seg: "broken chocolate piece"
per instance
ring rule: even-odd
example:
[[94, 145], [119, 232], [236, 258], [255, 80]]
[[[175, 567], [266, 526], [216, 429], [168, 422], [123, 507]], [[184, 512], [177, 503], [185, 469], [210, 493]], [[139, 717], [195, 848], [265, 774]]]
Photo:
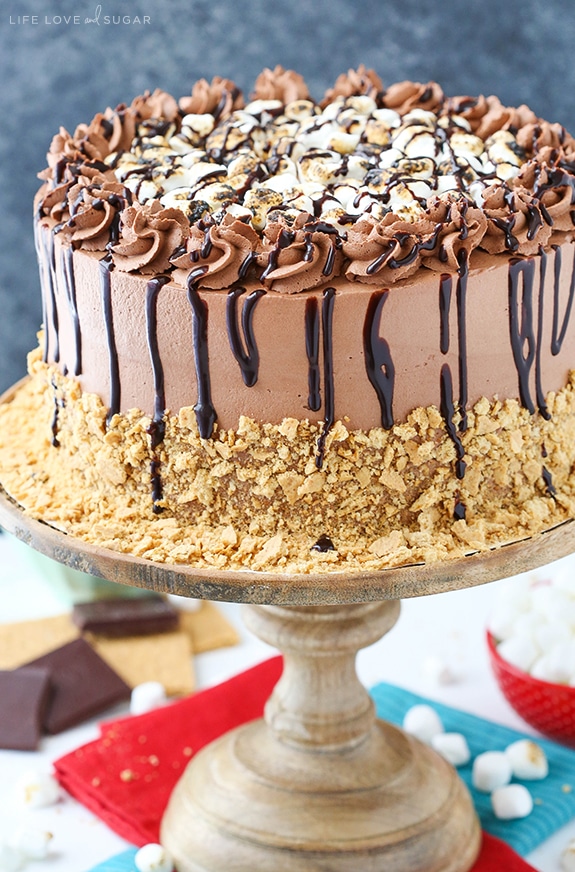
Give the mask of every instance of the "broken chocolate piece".
[[5, 671], [0, 671], [0, 748], [14, 750], [36, 750], [42, 733], [42, 724], [50, 692], [50, 671], [44, 667]]
[[90, 632], [98, 635], [117, 638], [126, 636], [151, 634], [172, 631], [178, 628], [178, 611], [160, 596], [152, 596], [141, 599], [113, 599], [82, 603], [74, 606], [72, 617], [74, 624], [83, 632]]
[[310, 550], [325, 553], [329, 551], [334, 551], [335, 547], [331, 539], [326, 535], [321, 535], [314, 545], [312, 545]]
[[78, 724], [114, 705], [130, 698], [131, 689], [91, 647], [84, 639], [78, 639], [59, 648], [16, 670], [14, 674], [24, 673], [31, 667], [41, 667], [50, 671], [52, 682], [52, 690], [50, 699], [43, 721], [43, 727], [46, 733], [55, 734]]

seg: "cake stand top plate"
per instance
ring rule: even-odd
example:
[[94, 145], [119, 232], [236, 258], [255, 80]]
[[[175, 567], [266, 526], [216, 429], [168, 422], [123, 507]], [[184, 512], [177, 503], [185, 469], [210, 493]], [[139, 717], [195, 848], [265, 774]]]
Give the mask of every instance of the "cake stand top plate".
[[575, 551], [575, 520], [570, 520], [552, 529], [525, 540], [451, 561], [403, 566], [378, 571], [299, 574], [209, 569], [180, 564], [163, 564], [92, 545], [32, 518], [0, 488], [0, 525], [39, 552], [73, 568], [108, 580], [167, 593], [222, 601], [285, 605], [328, 605], [397, 599], [443, 592], [481, 584], [521, 573], [563, 557]]

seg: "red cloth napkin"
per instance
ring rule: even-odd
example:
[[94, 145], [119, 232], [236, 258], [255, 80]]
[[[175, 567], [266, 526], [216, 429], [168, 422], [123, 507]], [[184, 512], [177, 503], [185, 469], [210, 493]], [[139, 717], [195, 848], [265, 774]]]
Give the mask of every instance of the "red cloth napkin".
[[[217, 686], [141, 716], [124, 718], [102, 725], [100, 738], [61, 758], [54, 764], [58, 778], [63, 787], [121, 836], [137, 846], [158, 841], [160, 822], [171, 792], [193, 754], [225, 732], [262, 715], [264, 705], [282, 671], [282, 657], [275, 657]], [[484, 833], [482, 852], [471, 872], [527, 872], [534, 869], [501, 841]]]

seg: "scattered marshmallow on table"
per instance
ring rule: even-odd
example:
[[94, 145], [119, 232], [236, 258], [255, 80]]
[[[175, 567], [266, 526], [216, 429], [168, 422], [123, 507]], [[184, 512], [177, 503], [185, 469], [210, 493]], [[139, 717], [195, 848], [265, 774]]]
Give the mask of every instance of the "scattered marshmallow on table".
[[467, 741], [462, 734], [453, 732], [439, 733], [432, 737], [431, 746], [445, 759], [455, 767], [462, 766], [468, 763], [470, 759], [470, 752]]
[[505, 749], [505, 753], [511, 765], [513, 776], [521, 780], [540, 780], [545, 778], [548, 774], [549, 769], [546, 755], [542, 748], [536, 743], [529, 739], [522, 739], [511, 744]]
[[575, 872], [575, 838], [568, 843], [561, 855], [561, 869], [565, 872]]
[[130, 705], [130, 713], [133, 715], [139, 715], [152, 710], [164, 704], [167, 698], [165, 688], [160, 682], [154, 681], [148, 681], [134, 687], [131, 694]]
[[486, 793], [490, 793], [510, 783], [512, 775], [512, 768], [508, 757], [504, 752], [496, 751], [489, 751], [478, 755], [473, 762], [472, 775], [472, 781], [473, 785], [476, 789]]
[[533, 801], [530, 792], [524, 785], [516, 784], [510, 784], [494, 790], [491, 796], [492, 807], [495, 815], [498, 819], [505, 820], [514, 820], [526, 817], [533, 811]]
[[426, 744], [430, 744], [434, 736], [445, 731], [439, 715], [431, 706], [424, 704], [417, 704], [412, 707], [406, 712], [403, 723], [404, 730], [408, 733]]
[[15, 790], [16, 798], [20, 804], [30, 808], [41, 808], [50, 806], [56, 804], [60, 798], [60, 791], [58, 783], [54, 777], [48, 773], [37, 770], [29, 770], [22, 775], [15, 784]]
[[173, 863], [168, 853], [160, 844], [151, 843], [142, 847], [136, 854], [134, 861], [138, 872], [172, 872], [173, 868]]
[[17, 828], [10, 840], [10, 846], [25, 858], [31, 860], [37, 860], [46, 859], [48, 855], [50, 843], [53, 837], [51, 833], [36, 827], [27, 825], [23, 825]]
[[17, 872], [22, 868], [23, 862], [23, 857], [17, 850], [6, 844], [0, 843], [0, 872]]
[[441, 685], [447, 685], [457, 683], [461, 678], [461, 673], [449, 659], [436, 655], [431, 654], [426, 657], [423, 662], [423, 671], [427, 678], [436, 684]]

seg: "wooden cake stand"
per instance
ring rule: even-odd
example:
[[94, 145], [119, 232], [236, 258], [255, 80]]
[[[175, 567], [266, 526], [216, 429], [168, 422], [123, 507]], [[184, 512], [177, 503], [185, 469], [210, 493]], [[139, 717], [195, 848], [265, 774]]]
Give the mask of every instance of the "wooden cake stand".
[[67, 565], [106, 579], [168, 593], [245, 603], [245, 624], [257, 635], [285, 653], [284, 672], [266, 706], [264, 718], [235, 729], [196, 754], [177, 785], [163, 819], [162, 839], [181, 872], [464, 872], [473, 865], [480, 847], [480, 828], [468, 792], [455, 770], [431, 749], [375, 717], [374, 704], [355, 674], [355, 653], [387, 633], [399, 617], [399, 598], [440, 592], [475, 585], [523, 572], [575, 551], [575, 522], [569, 521], [539, 536], [485, 553], [441, 564], [408, 566], [376, 572], [297, 575], [197, 569], [192, 566], [163, 565], [89, 545], [30, 518], [4, 494], [0, 492], [0, 524], [35, 549]]

